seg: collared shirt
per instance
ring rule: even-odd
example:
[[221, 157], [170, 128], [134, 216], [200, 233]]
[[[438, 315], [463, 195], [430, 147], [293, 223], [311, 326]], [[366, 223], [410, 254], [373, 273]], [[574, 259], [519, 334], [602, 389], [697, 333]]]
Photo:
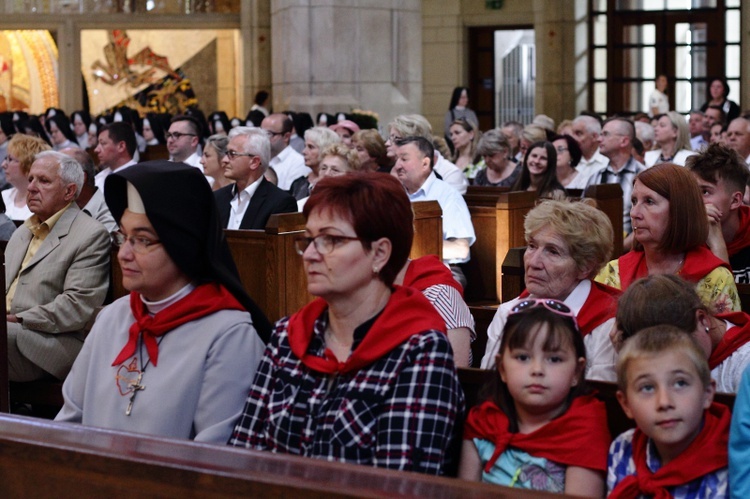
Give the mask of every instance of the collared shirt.
[[[614, 440], [610, 447], [608, 458], [607, 487], [607, 493], [611, 492], [618, 483], [628, 476], [636, 473], [633, 451], [632, 439], [635, 430], [631, 429], [623, 433]], [[669, 491], [674, 499], [690, 499], [728, 497], [728, 468], [725, 467], [682, 485], [670, 488]], [[661, 461], [651, 439], [649, 438], [646, 453], [646, 465], [653, 474], [662, 467]]]
[[[196, 151], [183, 161], [183, 163], [197, 168], [204, 174], [204, 167], [200, 162], [201, 158], [201, 154], [197, 151]], [[174, 159], [170, 157], [170, 161], [174, 161]]]
[[20, 273], [26, 268], [28, 264], [33, 258], [44, 241], [62, 215], [70, 206], [72, 202], [42, 222], [36, 214], [33, 215], [24, 222], [24, 226], [30, 230], [33, 236], [30, 242], [18, 273], [11, 284], [6, 295], [6, 308], [10, 310], [12, 301], [17, 286]]
[[112, 173], [116, 172], [120, 172], [138, 163], [133, 158], [131, 160], [124, 164], [120, 166], [114, 170], [108, 167], [99, 172], [95, 177], [95, 186], [99, 189], [103, 191], [106, 178]]
[[627, 234], [632, 233], [632, 227], [630, 215], [632, 204], [631, 198], [634, 179], [636, 175], [645, 169], [645, 166], [639, 162], [631, 155], [625, 165], [617, 172], [609, 164], [590, 178], [587, 186], [599, 184], [610, 184], [619, 183], [623, 192], [623, 231]]
[[[433, 200], [438, 201], [442, 211], [443, 239], [463, 238], [469, 240], [469, 245], [473, 244], [476, 238], [470, 214], [465, 201], [458, 191], [443, 181], [438, 179], [432, 171], [420, 188], [414, 193], [409, 195], [411, 202], [418, 201]], [[464, 259], [446, 261], [450, 264], [467, 262], [469, 258]]]
[[698, 135], [690, 139], [691, 147], [692, 151], [700, 151], [709, 145], [709, 142], [705, 140], [702, 135]]
[[[235, 193], [235, 195], [230, 202], [230, 215], [227, 228], [235, 230], [239, 229], [241, 223], [252, 197], [263, 179], [262, 174], [259, 178], [249, 185], [243, 190]], [[237, 190], [236, 183], [232, 190]]]
[[89, 201], [81, 210], [104, 225], [108, 232], [112, 232], [117, 230], [117, 225], [105, 201], [102, 189], [97, 188]]
[[609, 158], [603, 155], [598, 148], [589, 160], [586, 160], [583, 156], [576, 167], [576, 170], [584, 176], [587, 180], [602, 169], [609, 165]]
[[287, 146], [276, 156], [270, 160], [269, 167], [273, 168], [277, 176], [277, 185], [280, 189], [288, 191], [291, 187], [292, 182], [298, 178], [307, 176], [312, 170], [304, 164], [304, 157], [290, 146]]
[[[594, 328], [591, 333], [584, 336], [584, 344], [586, 348], [586, 379], [592, 379], [616, 382], [615, 367], [616, 353], [609, 337], [610, 331], [614, 324], [615, 320], [611, 318]], [[481, 369], [495, 369], [495, 357], [498, 352], [507, 318], [511, 311], [522, 299], [516, 298], [500, 305], [487, 331], [488, 338], [485, 354], [481, 361]], [[588, 298], [593, 285], [589, 279], [583, 279], [563, 301], [576, 315], [580, 313]]]

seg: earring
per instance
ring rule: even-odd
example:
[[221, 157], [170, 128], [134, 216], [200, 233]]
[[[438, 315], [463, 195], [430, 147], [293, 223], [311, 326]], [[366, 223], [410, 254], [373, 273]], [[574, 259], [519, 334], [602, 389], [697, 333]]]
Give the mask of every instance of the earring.
[[373, 267], [373, 272], [374, 274], [378, 274], [379, 268], [376, 266]]

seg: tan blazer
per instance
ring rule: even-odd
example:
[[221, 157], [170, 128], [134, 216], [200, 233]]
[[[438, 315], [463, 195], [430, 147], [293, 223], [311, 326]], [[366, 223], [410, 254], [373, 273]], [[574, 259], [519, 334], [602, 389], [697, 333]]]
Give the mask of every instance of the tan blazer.
[[[95, 311], [104, 302], [109, 282], [110, 248], [110, 237], [104, 226], [83, 212], [73, 202], [57, 222], [28, 265], [21, 273], [8, 314], [14, 314], [22, 320], [23, 333], [18, 335], [17, 344], [21, 353], [44, 370], [61, 379], [66, 376], [82, 345], [83, 337], [82, 330]], [[33, 236], [29, 229], [23, 225], [14, 232], [5, 250], [6, 294], [10, 285], [18, 274], [28, 246]]]

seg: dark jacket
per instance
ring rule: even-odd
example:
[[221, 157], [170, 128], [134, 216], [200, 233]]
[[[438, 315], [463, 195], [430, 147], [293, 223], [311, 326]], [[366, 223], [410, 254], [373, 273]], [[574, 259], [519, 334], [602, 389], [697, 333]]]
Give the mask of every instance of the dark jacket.
[[[264, 229], [270, 216], [277, 213], [290, 213], [299, 211], [295, 200], [288, 192], [281, 190], [263, 177], [260, 184], [251, 199], [240, 225], [240, 229]], [[227, 229], [231, 211], [230, 203], [234, 196], [235, 184], [231, 184], [214, 192], [215, 199], [218, 209], [221, 226]]]

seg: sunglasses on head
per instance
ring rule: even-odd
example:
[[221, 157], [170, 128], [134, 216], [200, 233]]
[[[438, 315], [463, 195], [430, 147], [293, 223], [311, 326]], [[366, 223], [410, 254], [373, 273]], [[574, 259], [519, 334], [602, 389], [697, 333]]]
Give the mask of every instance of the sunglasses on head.
[[511, 315], [535, 308], [542, 307], [558, 315], [570, 318], [573, 322], [578, 331], [578, 325], [575, 314], [573, 312], [566, 304], [558, 300], [546, 298], [544, 299], [539, 299], [527, 298], [520, 302], [511, 309], [510, 314]]

